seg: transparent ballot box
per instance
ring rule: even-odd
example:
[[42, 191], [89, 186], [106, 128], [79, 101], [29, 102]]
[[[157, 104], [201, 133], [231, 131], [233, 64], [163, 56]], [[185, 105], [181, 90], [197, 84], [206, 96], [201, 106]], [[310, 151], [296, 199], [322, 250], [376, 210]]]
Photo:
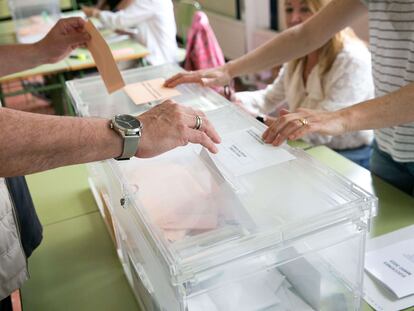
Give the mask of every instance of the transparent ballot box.
[[60, 17], [61, 13], [60, 8], [60, 0], [8, 0], [9, 8], [14, 21], [16, 31], [17, 41], [20, 43], [33, 43], [43, 38], [54, 25]]
[[[348, 180], [313, 159], [301, 150], [291, 148], [286, 144], [277, 148], [260, 144], [260, 134], [265, 130], [263, 125], [213, 91], [196, 85], [182, 85], [177, 88], [182, 93], [173, 100], [204, 111], [223, 139], [218, 156], [213, 156], [199, 146], [191, 145], [181, 147], [154, 158], [123, 161], [108, 160], [89, 165], [90, 184], [103, 215], [110, 223], [119, 256], [128, 279], [143, 310], [194, 311], [209, 311], [360, 310], [363, 264], [366, 235], [377, 204], [376, 198]], [[121, 89], [109, 96], [99, 76], [67, 82], [68, 90], [78, 115], [111, 118], [114, 114], [126, 113], [138, 115], [158, 103], [136, 106]], [[170, 76], [180, 70], [175, 64], [124, 71], [123, 78], [129, 83]], [[241, 147], [236, 152], [248, 156], [237, 171], [237, 165], [226, 160], [227, 153], [249, 142], [253, 148]]]

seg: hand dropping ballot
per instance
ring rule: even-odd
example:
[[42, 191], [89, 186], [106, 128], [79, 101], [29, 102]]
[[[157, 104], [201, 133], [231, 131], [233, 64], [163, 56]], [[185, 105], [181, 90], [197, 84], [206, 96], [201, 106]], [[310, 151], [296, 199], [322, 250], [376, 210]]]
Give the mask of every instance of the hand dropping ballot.
[[224, 170], [224, 173], [228, 172], [234, 176], [240, 176], [266, 168], [274, 165], [279, 164], [295, 159], [293, 155], [284, 149], [265, 144], [261, 139], [262, 132], [254, 127], [252, 127], [230, 133], [222, 136], [222, 142], [218, 145], [219, 151], [217, 155], [210, 155], [211, 158], [220, 171]]
[[118, 68], [113, 54], [117, 54], [117, 51], [112, 52], [110, 48], [100, 33], [90, 20], [84, 25], [91, 38], [88, 44], [88, 48], [90, 51], [109, 94], [118, 90], [123, 89], [136, 105], [147, 103], [153, 101], [168, 99], [182, 94], [177, 89], [163, 87], [165, 80], [161, 78], [126, 85]]
[[414, 294], [414, 239], [410, 239], [398, 243], [387, 246], [383, 248], [368, 252], [366, 256], [365, 270], [373, 276], [393, 292], [399, 299]]

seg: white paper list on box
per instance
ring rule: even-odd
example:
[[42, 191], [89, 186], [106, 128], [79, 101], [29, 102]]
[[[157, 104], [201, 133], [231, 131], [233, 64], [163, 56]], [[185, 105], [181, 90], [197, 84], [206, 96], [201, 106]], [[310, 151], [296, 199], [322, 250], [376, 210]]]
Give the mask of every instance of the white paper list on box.
[[393, 292], [399, 299], [414, 294], [414, 239], [409, 239], [401, 242], [390, 245], [380, 249], [369, 252], [366, 255], [365, 269], [373, 276]]
[[222, 136], [222, 142], [218, 146], [219, 151], [216, 155], [212, 155], [212, 159], [220, 170], [224, 168], [228, 172], [235, 176], [240, 176], [271, 166], [295, 159], [295, 157], [285, 149], [266, 144], [261, 140], [262, 132], [254, 127], [250, 127], [242, 130], [233, 132]]

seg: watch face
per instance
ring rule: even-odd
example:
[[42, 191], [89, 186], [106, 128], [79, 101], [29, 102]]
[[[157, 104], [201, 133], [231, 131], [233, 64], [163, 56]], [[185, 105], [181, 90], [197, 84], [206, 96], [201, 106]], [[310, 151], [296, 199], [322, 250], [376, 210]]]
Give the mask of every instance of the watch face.
[[134, 117], [130, 115], [118, 115], [115, 117], [115, 121], [117, 125], [121, 128], [124, 128], [125, 130], [136, 129], [141, 127], [141, 123]]

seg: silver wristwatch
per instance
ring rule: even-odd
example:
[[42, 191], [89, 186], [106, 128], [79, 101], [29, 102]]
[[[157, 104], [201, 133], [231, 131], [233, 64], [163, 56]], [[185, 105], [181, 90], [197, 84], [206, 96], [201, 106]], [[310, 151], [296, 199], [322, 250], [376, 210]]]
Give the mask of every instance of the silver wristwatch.
[[130, 115], [122, 114], [124, 115], [117, 115], [113, 117], [110, 123], [110, 127], [116, 131], [124, 140], [123, 147], [123, 151], [121, 155], [114, 159], [119, 160], [128, 160], [136, 154], [138, 147], [139, 142], [142, 132], [143, 127], [141, 122], [135, 117]]

